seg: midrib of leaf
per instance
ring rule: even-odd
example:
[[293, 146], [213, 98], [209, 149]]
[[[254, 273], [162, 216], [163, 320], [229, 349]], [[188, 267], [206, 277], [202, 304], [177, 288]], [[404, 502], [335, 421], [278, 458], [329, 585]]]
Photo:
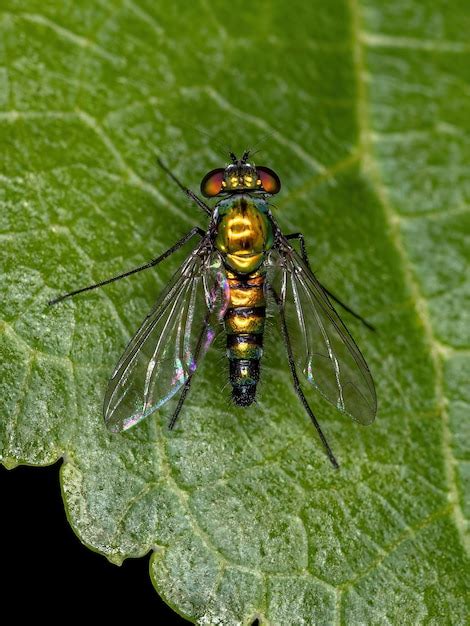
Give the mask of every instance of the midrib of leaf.
[[[456, 461], [452, 453], [451, 434], [444, 387], [443, 360], [447, 353], [455, 352], [455, 348], [444, 346], [435, 336], [426, 300], [421, 292], [419, 283], [415, 276], [409, 256], [400, 233], [400, 221], [404, 218], [398, 214], [389, 199], [387, 189], [382, 180], [380, 166], [374, 152], [372, 137], [373, 133], [369, 111], [368, 92], [365, 78], [367, 70], [365, 59], [364, 43], [387, 45], [393, 43], [398, 46], [426, 49], [434, 49], [435, 43], [398, 37], [394, 38], [378, 36], [367, 33], [364, 29], [359, 0], [347, 0], [351, 17], [353, 63], [357, 88], [357, 104], [356, 111], [359, 134], [359, 148], [361, 156], [361, 167], [370, 180], [382, 207], [388, 225], [389, 235], [401, 260], [401, 267], [405, 283], [411, 293], [416, 313], [422, 324], [423, 332], [430, 354], [433, 368], [438, 411], [442, 420], [442, 452], [453, 517], [463, 546], [470, 553], [470, 540], [467, 529], [467, 523], [460, 505], [455, 469]], [[437, 48], [448, 51], [459, 52], [470, 50], [470, 46], [446, 42]]]

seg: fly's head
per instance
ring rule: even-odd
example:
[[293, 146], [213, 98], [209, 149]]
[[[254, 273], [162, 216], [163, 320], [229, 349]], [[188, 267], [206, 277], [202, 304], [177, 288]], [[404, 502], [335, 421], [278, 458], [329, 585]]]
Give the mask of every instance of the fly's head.
[[274, 171], [264, 166], [256, 166], [248, 161], [249, 153], [247, 150], [239, 160], [233, 153], [230, 153], [231, 163], [224, 168], [218, 168], [213, 170], [206, 174], [201, 183], [201, 193], [206, 197], [213, 197], [220, 196], [224, 194], [243, 193], [254, 193], [259, 192], [263, 194], [275, 194], [279, 192], [281, 187], [280, 179]]

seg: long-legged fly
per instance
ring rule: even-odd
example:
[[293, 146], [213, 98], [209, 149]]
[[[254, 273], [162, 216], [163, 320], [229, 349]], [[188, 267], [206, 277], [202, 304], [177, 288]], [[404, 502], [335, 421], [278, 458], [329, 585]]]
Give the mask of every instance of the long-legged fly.
[[[335, 301], [366, 324], [370, 325], [320, 284], [310, 267], [302, 233], [283, 234], [270, 209], [269, 198], [280, 191], [281, 181], [272, 169], [249, 162], [249, 151], [239, 159], [230, 152], [231, 163], [206, 174], [201, 183], [201, 192], [207, 198], [218, 198], [213, 209], [180, 182], [173, 173], [158, 159], [159, 164], [173, 180], [208, 216], [209, 224], [206, 230], [196, 226], [164, 253], [144, 265], [96, 284], [73, 291], [52, 300], [51, 304], [155, 266], [180, 248], [192, 238], [199, 237], [199, 242], [177, 270], [125, 350], [109, 382], [104, 401], [104, 418], [109, 429], [114, 433], [130, 428], [174, 397], [177, 404], [168, 427], [174, 427], [201, 361], [217, 335], [224, 331], [233, 403], [247, 408], [255, 399], [261, 364], [267, 304], [274, 307], [279, 324], [295, 391], [316, 429], [333, 466], [339, 466], [302, 389], [303, 384], [314, 386], [330, 402], [362, 424], [370, 424], [375, 418], [377, 403], [374, 385], [368, 366], [351, 336], [330, 302]], [[299, 240], [300, 254], [290, 245], [293, 240]]]

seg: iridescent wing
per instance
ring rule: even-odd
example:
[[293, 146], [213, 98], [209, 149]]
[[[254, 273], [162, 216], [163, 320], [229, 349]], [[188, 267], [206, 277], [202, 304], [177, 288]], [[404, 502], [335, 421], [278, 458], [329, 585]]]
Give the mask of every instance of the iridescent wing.
[[377, 408], [377, 402], [374, 384], [368, 367], [360, 351], [345, 326], [332, 306], [319, 282], [301, 257], [291, 248], [286, 240], [282, 240], [282, 247], [270, 253], [268, 279], [279, 305], [284, 312], [286, 324], [296, 368], [302, 372], [308, 382], [316, 388], [328, 401], [360, 423], [369, 424], [374, 420]]
[[173, 277], [128, 345], [116, 367], [106, 391], [104, 403], [104, 417], [109, 430], [117, 432], [130, 428], [162, 406], [176, 394], [195, 371], [221, 327], [220, 320], [223, 316], [227, 292], [226, 281], [218, 254], [212, 250], [206, 250], [207, 242], [202, 242], [200, 246], [190, 254]]

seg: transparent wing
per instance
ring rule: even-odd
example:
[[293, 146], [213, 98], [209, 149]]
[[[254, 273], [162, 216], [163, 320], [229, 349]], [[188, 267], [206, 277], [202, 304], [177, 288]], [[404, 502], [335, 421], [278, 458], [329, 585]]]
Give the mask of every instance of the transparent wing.
[[104, 402], [104, 417], [109, 430], [116, 432], [128, 429], [163, 405], [179, 391], [198, 366], [221, 327], [220, 323], [228, 295], [225, 276], [217, 253], [212, 251], [206, 252], [202, 243], [185, 261], [175, 274], [126, 348], [108, 384]]
[[345, 326], [332, 306], [320, 284], [302, 258], [285, 241], [285, 249], [273, 251], [270, 256], [269, 263], [268, 281], [274, 289], [284, 311], [295, 364], [305, 377], [327, 400], [362, 424], [370, 424], [375, 418], [377, 407], [375, 387], [368, 367], [360, 351]]

